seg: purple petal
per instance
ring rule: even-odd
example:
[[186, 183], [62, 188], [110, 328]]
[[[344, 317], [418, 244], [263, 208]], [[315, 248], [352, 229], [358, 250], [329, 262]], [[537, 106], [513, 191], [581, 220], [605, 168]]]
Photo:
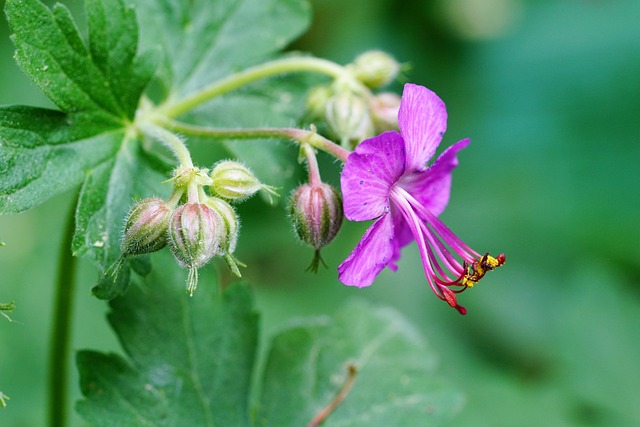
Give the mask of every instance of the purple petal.
[[446, 149], [433, 164], [429, 168], [422, 172], [417, 172], [402, 178], [399, 185], [406, 190], [422, 205], [434, 215], [437, 216], [442, 213], [448, 204], [450, 192], [452, 176], [452, 170], [458, 165], [457, 152], [467, 146], [471, 140], [464, 139]]
[[346, 285], [351, 286], [363, 287], [371, 285], [379, 273], [391, 261], [394, 254], [394, 243], [393, 220], [391, 214], [386, 214], [377, 220], [365, 233], [362, 239], [347, 258], [338, 268], [339, 276], [339, 280]]
[[398, 124], [406, 145], [406, 171], [423, 170], [429, 160], [435, 152], [446, 129], [447, 114], [445, 104], [435, 93], [424, 87], [412, 84], [406, 84], [402, 95], [398, 118]]
[[376, 218], [389, 210], [389, 195], [390, 187], [397, 181], [404, 171], [404, 142], [398, 132], [387, 132], [373, 138], [366, 140], [359, 144], [354, 152], [349, 155], [341, 176], [341, 185], [344, 202], [344, 213], [349, 220], [356, 221], [362, 221]]

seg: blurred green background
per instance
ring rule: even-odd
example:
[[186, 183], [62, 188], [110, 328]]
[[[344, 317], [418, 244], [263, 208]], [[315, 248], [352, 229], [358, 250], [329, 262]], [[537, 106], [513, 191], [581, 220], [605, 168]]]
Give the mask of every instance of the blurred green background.
[[[398, 272], [384, 271], [372, 287], [360, 290], [345, 287], [337, 281], [335, 269], [359, 239], [367, 224], [347, 224], [323, 255], [330, 268], [314, 276], [303, 272], [313, 253], [293, 241], [284, 207], [268, 208], [258, 198], [242, 206], [243, 228], [237, 256], [250, 264], [244, 276], [254, 284], [258, 308], [263, 312], [262, 328], [268, 338], [294, 316], [332, 314], [346, 298], [359, 297], [396, 307], [421, 329], [439, 355], [441, 373], [464, 393], [466, 404], [450, 425], [456, 426], [640, 426], [640, 403], [636, 390], [640, 374], [640, 189], [640, 2], [636, 0], [448, 0], [434, 1], [350, 0], [314, 0], [314, 25], [292, 48], [346, 63], [362, 50], [381, 47], [412, 66], [405, 79], [434, 89], [447, 104], [449, 120], [443, 147], [469, 136], [473, 143], [459, 156], [450, 205], [441, 218], [477, 251], [506, 252], [507, 264], [459, 299], [470, 311], [464, 318], [434, 297], [424, 279], [416, 246], [405, 248]], [[0, 249], [0, 302], [17, 301], [13, 324], [0, 318], [0, 390], [13, 398], [0, 414], [0, 426], [31, 427], [45, 423], [46, 364], [55, 261], [72, 195], [66, 193], [25, 214], [0, 217], [0, 239], [8, 245]], [[95, 276], [92, 266], [82, 259], [76, 305], [73, 349], [120, 350], [104, 319], [106, 305], [88, 295]], [[6, 21], [0, 24], [0, 103], [50, 105], [14, 64]], [[337, 171], [329, 158], [322, 158], [326, 178], [337, 184]]]

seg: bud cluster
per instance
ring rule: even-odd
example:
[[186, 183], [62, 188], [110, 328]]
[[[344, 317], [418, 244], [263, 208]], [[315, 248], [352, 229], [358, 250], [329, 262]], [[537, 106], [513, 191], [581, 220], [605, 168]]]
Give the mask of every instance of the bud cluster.
[[389, 130], [397, 129], [397, 117], [400, 100], [399, 96], [389, 93], [373, 94], [370, 89], [379, 89], [391, 83], [397, 76], [400, 70], [400, 64], [386, 53], [379, 51], [368, 51], [357, 57], [352, 64], [347, 65], [345, 75], [336, 79], [333, 83], [312, 89], [307, 98], [307, 112], [312, 120], [317, 119], [326, 121], [330, 132], [338, 139], [344, 148], [353, 149], [358, 143], [379, 133]]
[[[216, 256], [223, 257], [234, 275], [240, 276], [239, 266], [245, 266], [232, 255], [236, 247], [239, 229], [239, 219], [234, 209], [229, 202], [239, 202], [247, 199], [260, 190], [264, 190], [271, 194], [276, 194], [274, 188], [261, 183], [246, 166], [234, 161], [226, 160], [215, 165], [211, 171], [193, 167], [179, 167], [170, 181], [174, 187], [174, 193], [168, 201], [157, 198], [150, 198], [139, 201], [131, 209], [126, 219], [121, 247], [122, 257], [114, 267], [120, 268], [125, 258], [157, 251], [168, 245], [178, 265], [189, 270], [187, 282], [187, 290], [191, 296], [198, 285], [198, 270]], [[208, 187], [211, 195], [206, 194], [203, 187]]]

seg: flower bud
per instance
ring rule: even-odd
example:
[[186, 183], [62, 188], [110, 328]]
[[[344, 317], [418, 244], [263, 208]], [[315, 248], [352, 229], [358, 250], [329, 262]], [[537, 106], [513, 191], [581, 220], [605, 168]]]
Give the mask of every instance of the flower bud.
[[374, 50], [359, 55], [351, 65], [351, 69], [355, 77], [364, 84], [370, 88], [375, 89], [383, 87], [387, 85], [396, 78], [400, 70], [400, 65], [395, 59], [385, 52]]
[[220, 221], [216, 212], [207, 205], [200, 203], [186, 203], [175, 210], [170, 219], [169, 228], [169, 237], [173, 255], [181, 267], [190, 269], [187, 285], [188, 292], [192, 295], [197, 285], [197, 269], [203, 266], [215, 255], [219, 252], [221, 239], [220, 234]]
[[221, 229], [219, 234], [222, 238], [220, 242], [220, 248], [221, 252], [228, 252], [232, 253], [235, 251], [239, 229], [239, 224], [238, 217], [233, 207], [225, 201], [216, 197], [209, 197], [204, 203], [216, 212], [220, 220]]
[[220, 252], [233, 274], [238, 277], [242, 277], [238, 266], [246, 267], [247, 266], [233, 256], [236, 246], [239, 230], [239, 220], [235, 211], [231, 205], [222, 199], [215, 197], [210, 197], [204, 202], [217, 213], [220, 219], [221, 233]]
[[122, 256], [138, 255], [156, 251], [164, 247], [167, 243], [167, 238], [166, 234], [171, 214], [171, 210], [163, 199], [155, 198], [148, 198], [137, 203], [130, 211], [127, 218], [124, 229], [124, 235], [121, 246]]
[[341, 143], [346, 149], [351, 149], [360, 142], [365, 139], [373, 136], [373, 124], [370, 115], [368, 103], [364, 97], [348, 90], [338, 93], [327, 101], [326, 112], [326, 119], [331, 129], [341, 141]]
[[247, 167], [236, 161], [226, 160], [217, 163], [214, 167], [210, 174], [212, 181], [211, 188], [216, 194], [225, 199], [239, 201], [252, 196], [258, 191], [262, 189], [266, 190], [275, 194], [275, 189], [261, 183]]
[[290, 211], [295, 232], [302, 241], [312, 246], [316, 251], [312, 262], [308, 269], [314, 272], [317, 271], [318, 265], [322, 261], [319, 250], [328, 244], [336, 235], [340, 228], [343, 217], [342, 199], [337, 191], [331, 186], [323, 182], [317, 185], [305, 184], [300, 186], [293, 192], [290, 203]]
[[394, 93], [386, 92], [385, 93], [381, 93], [373, 97], [370, 102], [370, 109], [376, 133], [380, 133], [393, 130], [398, 130], [398, 114], [401, 100], [400, 96]]
[[312, 89], [309, 93], [306, 100], [306, 107], [308, 114], [311, 119], [318, 119], [316, 118], [324, 119], [327, 103], [334, 92], [330, 86], [325, 85], [323, 86], [318, 86]]

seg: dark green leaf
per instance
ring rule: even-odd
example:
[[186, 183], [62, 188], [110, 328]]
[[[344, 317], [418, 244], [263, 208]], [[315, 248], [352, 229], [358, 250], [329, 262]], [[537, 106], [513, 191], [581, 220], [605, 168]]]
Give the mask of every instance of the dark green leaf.
[[276, 337], [267, 362], [258, 421], [258, 425], [285, 427], [304, 426], [334, 398], [346, 378], [347, 364], [354, 363], [359, 369], [351, 392], [322, 426], [394, 426], [417, 425], [424, 426], [439, 425], [457, 412], [461, 404], [461, 397], [437, 378], [435, 356], [423, 339], [401, 315], [389, 309], [376, 308], [364, 303], [352, 303], [340, 311], [335, 321], [325, 320], [287, 330]]
[[128, 269], [123, 270], [116, 282], [101, 275], [119, 257], [119, 239], [123, 218], [134, 199], [157, 192], [157, 184], [166, 178], [150, 171], [152, 159], [142, 150], [137, 135], [128, 128], [135, 114], [142, 93], [155, 71], [157, 61], [150, 55], [137, 56], [137, 26], [135, 13], [120, 0], [86, 0], [89, 43], [85, 44], [68, 10], [59, 3], [51, 10], [37, 0], [11, 0], [6, 3], [6, 11], [16, 49], [16, 59], [23, 70], [33, 81], [62, 111], [17, 106], [0, 108], [0, 170], [4, 173], [0, 187], [0, 212], [19, 212], [37, 205], [55, 195], [77, 186], [84, 181], [77, 211], [77, 225], [73, 248], [75, 254], [88, 254], [98, 266], [101, 276], [96, 294], [104, 298], [111, 298], [124, 290], [128, 282]]
[[85, 45], [69, 12], [63, 5], [57, 3], [51, 11], [38, 0], [9, 0], [6, 4], [6, 12], [13, 35], [12, 39], [16, 47], [16, 59], [23, 70], [46, 95], [63, 111], [68, 113], [93, 111], [112, 116], [114, 121], [122, 123], [133, 118], [141, 94], [155, 72], [154, 59], [149, 56], [137, 57], [137, 27], [135, 15], [122, 1], [87, 0], [85, 6], [88, 14], [89, 46]]
[[19, 212], [40, 204], [51, 197], [78, 185], [84, 177], [85, 171], [98, 166], [109, 160], [117, 152], [119, 143], [117, 136], [112, 133], [113, 124], [94, 115], [82, 113], [70, 114], [46, 109], [18, 106], [0, 107], [0, 173], [3, 177], [0, 181], [0, 213]]
[[249, 426], [249, 396], [252, 371], [257, 344], [258, 320], [248, 288], [235, 284], [220, 294], [211, 271], [201, 270], [200, 286], [192, 299], [185, 293], [184, 282], [187, 271], [176, 268], [166, 250], [156, 257], [161, 261], [148, 278], [132, 288], [125, 296], [112, 300], [109, 318], [127, 355], [127, 360], [117, 355], [85, 351], [78, 353], [78, 364], [81, 376], [81, 386], [85, 399], [77, 404], [77, 409], [86, 420], [96, 426]]

